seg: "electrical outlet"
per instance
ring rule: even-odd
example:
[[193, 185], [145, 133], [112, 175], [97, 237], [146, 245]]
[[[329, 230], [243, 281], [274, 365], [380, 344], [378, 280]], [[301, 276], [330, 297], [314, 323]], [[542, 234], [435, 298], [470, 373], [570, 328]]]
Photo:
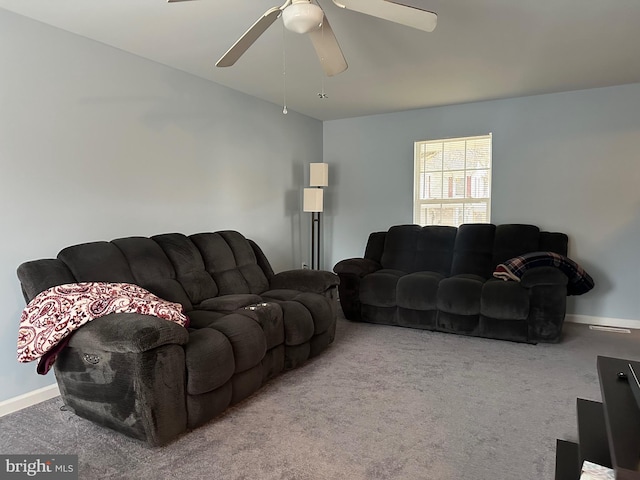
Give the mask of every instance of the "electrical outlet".
[[302, 269], [309, 269], [309, 267], [307, 263], [306, 262], [302, 262]]

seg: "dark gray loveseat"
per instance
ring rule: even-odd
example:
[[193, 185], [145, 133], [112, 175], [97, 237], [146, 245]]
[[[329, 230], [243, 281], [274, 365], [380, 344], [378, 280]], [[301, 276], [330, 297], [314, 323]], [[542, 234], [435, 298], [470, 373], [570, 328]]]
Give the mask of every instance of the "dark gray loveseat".
[[87, 323], [74, 333], [55, 361], [54, 369], [64, 403], [78, 415], [153, 445], [163, 445], [184, 431], [201, 425], [248, 396], [281, 371], [296, 367], [325, 349], [335, 338], [338, 277], [331, 272], [295, 270], [275, 274], [261, 249], [252, 241], [232, 230], [186, 236], [178, 233], [158, 235], [150, 238], [134, 237], [76, 245], [63, 249], [56, 258], [26, 262], [17, 269], [26, 301], [52, 286], [81, 282], [117, 282], [137, 284], [163, 299], [182, 304], [190, 320], [189, 329], [156, 317], [131, 313], [110, 314]]
[[341, 280], [339, 288], [340, 302], [347, 319], [532, 343], [541, 342], [556, 342], [560, 339], [565, 315], [568, 277], [560, 268], [543, 266], [528, 270], [518, 282], [492, 278], [496, 266], [512, 258], [530, 252], [547, 251], [566, 256], [568, 239], [564, 233], [541, 232], [537, 226], [514, 224], [466, 224], [459, 227], [403, 225], [393, 226], [386, 232], [376, 232], [369, 235], [364, 258], [345, 259], [333, 267]]

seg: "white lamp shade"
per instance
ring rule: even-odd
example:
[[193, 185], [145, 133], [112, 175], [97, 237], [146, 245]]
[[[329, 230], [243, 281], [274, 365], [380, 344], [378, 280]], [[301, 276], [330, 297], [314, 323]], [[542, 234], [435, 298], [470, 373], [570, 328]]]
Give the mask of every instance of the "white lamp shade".
[[296, 33], [304, 34], [319, 29], [323, 22], [324, 14], [321, 8], [317, 5], [305, 2], [291, 4], [283, 10], [282, 15], [283, 23], [287, 29]]
[[304, 188], [303, 207], [303, 212], [323, 212], [323, 190], [318, 188]]
[[310, 186], [319, 186], [321, 187], [328, 186], [328, 163], [310, 163]]

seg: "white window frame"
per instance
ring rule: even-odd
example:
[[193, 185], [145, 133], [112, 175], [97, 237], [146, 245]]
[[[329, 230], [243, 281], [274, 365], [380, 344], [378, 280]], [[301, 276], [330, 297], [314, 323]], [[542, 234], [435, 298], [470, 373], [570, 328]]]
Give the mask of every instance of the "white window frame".
[[[492, 133], [485, 135], [419, 141], [414, 143], [414, 195], [413, 220], [415, 224], [423, 225], [445, 225], [458, 226], [463, 223], [467, 223], [464, 217], [465, 205], [480, 204], [486, 205], [486, 223], [491, 222], [491, 194], [492, 172]], [[464, 167], [460, 169], [445, 169], [443, 161], [441, 170], [431, 170], [431, 173], [441, 173], [441, 198], [420, 199], [421, 176], [424, 172], [421, 167], [422, 158], [420, 154], [421, 146], [429, 144], [441, 144], [443, 152], [447, 143], [457, 143], [465, 141], [465, 150]], [[442, 222], [443, 215], [440, 216], [441, 223], [429, 223], [428, 219], [423, 222], [421, 217], [424, 206], [429, 205], [458, 205], [463, 204], [463, 214], [454, 219], [452, 224]], [[467, 141], [489, 140], [489, 165], [478, 168], [468, 167], [467, 160], [469, 153]], [[462, 174], [462, 182], [463, 197], [446, 197], [444, 191], [444, 178], [447, 173], [453, 176]], [[486, 188], [488, 196], [484, 197], [474, 196], [472, 190], [477, 194], [477, 184], [474, 188], [473, 176], [468, 184], [463, 180], [468, 178], [468, 172], [483, 171], [489, 169]], [[449, 189], [455, 194], [458, 183], [454, 177], [449, 183]], [[478, 221], [473, 219], [474, 223]]]

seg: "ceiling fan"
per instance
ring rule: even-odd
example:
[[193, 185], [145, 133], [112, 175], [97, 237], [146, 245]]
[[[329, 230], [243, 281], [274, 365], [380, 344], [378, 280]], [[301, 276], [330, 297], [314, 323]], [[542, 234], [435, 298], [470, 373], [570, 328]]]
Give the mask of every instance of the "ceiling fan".
[[[333, 31], [322, 9], [310, 0], [286, 0], [283, 5], [269, 9], [262, 15], [216, 63], [217, 67], [225, 67], [232, 66], [267, 29], [281, 16], [285, 26], [288, 30], [302, 34], [308, 34], [319, 58], [324, 71], [327, 76], [334, 76], [347, 69], [347, 64]], [[435, 29], [437, 22], [437, 14], [417, 7], [409, 6], [397, 1], [387, 0], [332, 0], [334, 4], [341, 8], [362, 13], [407, 26], [429, 32]], [[171, 3], [185, 0], [167, 0]]]

